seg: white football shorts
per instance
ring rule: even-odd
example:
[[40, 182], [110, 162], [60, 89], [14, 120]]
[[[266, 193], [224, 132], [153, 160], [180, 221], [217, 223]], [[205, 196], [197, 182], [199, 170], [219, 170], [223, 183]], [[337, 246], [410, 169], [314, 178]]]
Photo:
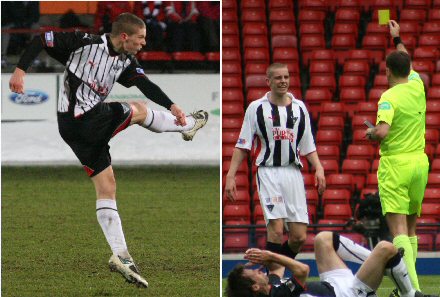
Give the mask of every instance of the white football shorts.
[[354, 275], [350, 269], [336, 269], [331, 271], [325, 272], [320, 274], [320, 280], [328, 282], [329, 284], [333, 286], [335, 293], [337, 297], [372, 297], [376, 296], [373, 291], [369, 286], [365, 284]]
[[301, 172], [296, 166], [285, 166], [283, 167], [258, 167], [257, 174], [257, 185], [260, 201], [263, 211], [266, 224], [271, 220], [283, 218], [285, 223], [292, 222], [299, 222], [309, 224], [308, 216], [304, 183]]

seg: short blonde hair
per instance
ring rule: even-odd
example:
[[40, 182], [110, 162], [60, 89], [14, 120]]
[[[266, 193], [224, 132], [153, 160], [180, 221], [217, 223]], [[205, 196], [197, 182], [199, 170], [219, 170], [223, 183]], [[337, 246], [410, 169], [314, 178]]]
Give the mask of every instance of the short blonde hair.
[[273, 71], [276, 69], [283, 68], [287, 68], [287, 65], [282, 63], [272, 63], [267, 69], [266, 73], [267, 77], [268, 78], [270, 79], [273, 74]]
[[117, 36], [122, 33], [126, 33], [128, 35], [132, 35], [136, 33], [139, 28], [144, 28], [146, 27], [144, 21], [135, 15], [130, 13], [123, 13], [118, 16], [114, 22], [113, 21], [111, 35], [113, 36]]

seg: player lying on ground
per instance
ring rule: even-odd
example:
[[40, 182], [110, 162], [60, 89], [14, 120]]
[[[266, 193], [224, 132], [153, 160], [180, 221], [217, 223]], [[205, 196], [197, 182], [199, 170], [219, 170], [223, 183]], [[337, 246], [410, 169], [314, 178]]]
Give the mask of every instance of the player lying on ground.
[[[97, 197], [96, 207], [97, 219], [113, 252], [109, 262], [110, 270], [120, 272], [127, 280], [143, 287], [147, 287], [148, 283], [140, 274], [128, 250], [116, 204], [116, 183], [112, 168], [108, 142], [112, 137], [134, 123], [155, 132], [181, 132], [184, 140], [192, 140], [197, 130], [207, 123], [208, 113], [203, 111], [196, 112], [187, 117], [183, 111], [156, 85], [147, 78], [134, 55], [146, 44], [146, 28], [143, 20], [130, 13], [122, 13], [113, 24], [111, 33], [99, 36], [80, 32], [65, 33], [49, 32], [36, 36], [21, 58], [10, 80], [10, 88], [13, 92], [24, 93], [24, 80], [25, 72], [34, 60], [43, 49], [52, 57], [66, 66], [64, 77], [59, 94], [58, 109], [58, 125], [61, 136], [78, 158], [94, 184]], [[148, 108], [144, 102], [104, 102], [116, 82], [128, 87], [136, 86], [146, 97], [172, 112], [157, 111]]]
[[[244, 258], [250, 261], [250, 264], [259, 264], [268, 265], [275, 263], [282, 265], [291, 271], [293, 276], [284, 282], [280, 281], [283, 273], [267, 276], [258, 269], [247, 269], [244, 265], [239, 265], [232, 270], [228, 277], [228, 286], [227, 291], [228, 297], [266, 296], [275, 297], [294, 297], [298, 296], [305, 297], [319, 296], [324, 297], [373, 297], [381, 282], [384, 274], [390, 277], [393, 282], [399, 288], [402, 297], [425, 297], [429, 296], [415, 290], [410, 281], [405, 263], [402, 259], [403, 250], [397, 250], [391, 242], [382, 241], [371, 251], [336, 233], [326, 231], [318, 234], [315, 238], [315, 256], [321, 281], [313, 282], [306, 282], [309, 271], [309, 266], [288, 257], [265, 250], [261, 250], [253, 248], [246, 251]], [[343, 261], [348, 261], [362, 264], [355, 276]]]

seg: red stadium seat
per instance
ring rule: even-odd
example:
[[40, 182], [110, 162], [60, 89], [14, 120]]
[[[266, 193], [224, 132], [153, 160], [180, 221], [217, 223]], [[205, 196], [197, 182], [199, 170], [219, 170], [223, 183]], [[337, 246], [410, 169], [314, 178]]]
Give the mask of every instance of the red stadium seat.
[[[351, 49], [353, 50], [348, 51], [346, 56], [346, 60], [350, 60], [363, 61], [367, 62], [369, 65], [373, 65], [371, 64], [375, 63], [374, 58], [374, 56], [370, 50], [362, 49]], [[345, 63], [345, 58], [344, 61]]]
[[276, 61], [283, 63], [295, 62], [299, 60], [298, 55], [298, 50], [295, 48], [287, 48], [284, 47], [280, 48], [275, 48], [273, 51], [273, 60]]
[[232, 131], [234, 132], [228, 131], [223, 131], [222, 134], [222, 143], [227, 143], [234, 144], [236, 143], [240, 132], [238, 131]]
[[389, 27], [387, 26], [381, 25], [376, 22], [369, 22], [366, 29], [366, 34], [369, 35], [382, 35], [386, 37], [388, 36], [389, 32]]
[[375, 173], [371, 173], [367, 175], [366, 184], [367, 187], [372, 188], [377, 188], [378, 186], [378, 181], [377, 174]]
[[413, 69], [418, 72], [428, 73], [430, 74], [434, 72], [435, 67], [433, 62], [432, 61], [420, 60], [413, 60], [412, 63]]
[[321, 106], [321, 116], [337, 116], [345, 118], [346, 117], [346, 113], [344, 109], [344, 105], [342, 103], [338, 102], [323, 102]]
[[238, 39], [238, 35], [223, 35], [222, 38], [222, 47], [225, 48], [239, 48], [240, 44], [239, 37]]
[[356, 47], [356, 36], [352, 34], [334, 34], [332, 38], [331, 45], [333, 49], [338, 50], [347, 50], [352, 49]]
[[250, 210], [248, 205], [228, 204], [223, 209], [223, 220], [239, 220], [243, 221], [250, 220]]
[[336, 145], [340, 146], [342, 143], [343, 136], [341, 130], [318, 130], [317, 134], [316, 135], [316, 139], [317, 143], [325, 145]]
[[419, 37], [419, 46], [421, 47], [425, 46], [440, 47], [440, 39], [438, 35], [432, 34], [424, 34]]
[[351, 194], [349, 190], [343, 189], [327, 189], [323, 194], [323, 204], [324, 206], [328, 204], [347, 204], [348, 206], [351, 196]]
[[[378, 107], [376, 103], [372, 102], [360, 102], [358, 105], [358, 110], [357, 114], [362, 115], [367, 115], [376, 116]], [[375, 121], [371, 123], [375, 124]]]
[[263, 97], [268, 91], [268, 89], [266, 88], [249, 88], [247, 91], [246, 99], [248, 104], [253, 101], [257, 100]]
[[223, 248], [225, 252], [245, 252], [249, 247], [249, 236], [246, 232], [246, 234], [226, 234], [224, 235], [224, 239]]
[[271, 24], [271, 36], [284, 35], [296, 35], [296, 28], [294, 24], [292, 23], [273, 23], [275, 24]]
[[440, 173], [429, 173], [428, 178], [428, 182], [427, 187], [430, 188], [440, 188]]
[[[437, 199], [440, 199], [440, 188], [428, 188], [425, 190], [424, 203], [436, 203], [440, 200]], [[437, 169], [435, 173], [438, 173]]]
[[365, 128], [361, 128], [363, 129], [358, 129], [353, 131], [353, 139], [352, 144], [357, 144], [366, 145], [366, 144], [370, 145], [371, 143], [372, 142], [367, 139], [366, 140], [365, 133]]
[[336, 23], [334, 26], [333, 30], [333, 34], [352, 34], [353, 36], [357, 36], [358, 34], [358, 25], [353, 23]]
[[318, 75], [327, 75], [334, 76], [335, 70], [335, 64], [329, 61], [314, 61], [314, 60], [310, 62], [310, 66], [309, 71], [311, 76]]
[[435, 158], [431, 164], [431, 173], [440, 173], [440, 158], [436, 158], [436, 160]]
[[425, 10], [413, 9], [403, 9], [400, 13], [400, 21], [410, 21], [415, 22], [422, 23], [426, 20], [427, 14]]
[[437, 220], [433, 218], [427, 218], [419, 217], [421, 218], [417, 218], [416, 223], [417, 221], [417, 233], [429, 231], [438, 231], [439, 228], [435, 226], [424, 226], [424, 224], [433, 224], [437, 223]]
[[434, 156], [435, 150], [436, 150], [432, 144], [427, 143], [425, 146], [425, 152], [427, 155], [430, 161], [431, 160], [432, 160]]
[[431, 129], [429, 128], [436, 129], [440, 129], [440, 115], [436, 114], [426, 114], [426, 128]]
[[440, 86], [434, 86], [430, 88], [429, 87], [427, 94], [427, 99], [430, 100], [440, 100]]
[[325, 12], [321, 11], [311, 10], [301, 10], [300, 9], [298, 18], [300, 23], [313, 22], [323, 22], [325, 18], [326, 17]]
[[330, 188], [339, 189], [346, 189], [350, 191], [350, 193], [352, 193], [354, 189], [354, 183], [353, 176], [350, 174], [329, 174], [327, 180], [327, 185], [330, 190]]
[[237, 62], [241, 62], [241, 55], [239, 50], [237, 49], [231, 49], [227, 48], [229, 49], [222, 49], [222, 60], [223, 62], [228, 61]]
[[222, 102], [222, 110], [223, 116], [228, 116], [233, 117], [244, 116], [244, 111], [243, 106], [241, 102]]
[[332, 76], [321, 76], [315, 75], [311, 77], [309, 87], [312, 88], [327, 88], [331, 91], [330, 92], [334, 93], [336, 89], [336, 82], [334, 77]]
[[362, 42], [362, 48], [366, 49], [379, 50], [383, 51], [387, 46], [388, 43], [386, 38], [384, 36], [378, 35], [365, 35]]
[[[333, 159], [322, 159], [321, 161], [321, 165], [322, 165], [326, 174], [335, 174], [339, 173], [339, 166], [337, 161]], [[314, 170], [313, 168], [312, 170]]]
[[369, 92], [368, 99], [370, 102], [377, 103], [379, 100], [381, 96], [387, 89], [385, 88], [371, 88]]
[[266, 75], [266, 71], [269, 65], [270, 64], [264, 63], [247, 63], [245, 67], [245, 71], [246, 75], [251, 75], [255, 74], [262, 75]]
[[223, 22], [222, 25], [222, 31], [223, 35], [239, 35], [238, 25], [235, 23], [227, 22]]
[[291, 1], [287, 0], [269, 0], [269, 8], [272, 9], [293, 10], [293, 4]]
[[[318, 224], [325, 225], [342, 225], [346, 223], [346, 221], [345, 220], [333, 219], [320, 219], [319, 221], [318, 219]], [[344, 230], [344, 227], [342, 226], [321, 226], [323, 227], [318, 227], [318, 230], [319, 232], [324, 231], [329, 231], [340, 232]]]
[[347, 104], [356, 103], [362, 102], [367, 100], [366, 99], [365, 90], [362, 88], [344, 88], [340, 90], [340, 101]]
[[314, 239], [316, 235], [312, 233], [308, 233], [305, 241], [302, 247], [301, 248], [302, 251], [307, 252], [313, 252], [314, 250]]
[[267, 86], [266, 79], [266, 75], [248, 75], [250, 76], [246, 77], [246, 88], [255, 87], [266, 88]]
[[243, 119], [236, 117], [226, 118], [228, 117], [222, 117], [222, 129], [228, 131], [239, 131], [241, 128]]
[[432, 234], [418, 234], [418, 250], [421, 251], [432, 251], [434, 248], [434, 241], [433, 239], [434, 235]]
[[326, 101], [331, 101], [332, 98], [332, 94], [328, 89], [324, 88], [318, 88], [314, 89], [311, 88], [306, 91], [305, 95], [305, 99], [306, 103], [310, 106], [315, 105], [319, 105]]
[[272, 37], [272, 41], [271, 43], [272, 49], [279, 48], [296, 48], [297, 46], [297, 39], [295, 36], [287, 35], [278, 35]]
[[307, 188], [306, 193], [307, 204], [309, 204], [317, 206], [319, 203], [319, 197], [318, 193], [316, 189], [308, 189]]
[[325, 40], [323, 35], [315, 35], [309, 34], [307, 35], [302, 35], [300, 39], [301, 49], [304, 51], [311, 51], [317, 49], [325, 48]]
[[335, 22], [338, 23], [354, 23], [358, 24], [360, 19], [360, 13], [359, 11], [354, 9], [350, 9], [338, 8], [336, 11], [335, 18]]
[[440, 218], [440, 203], [422, 203], [422, 209], [421, 213], [422, 217], [427, 218], [431, 218], [436, 219]]
[[366, 247], [368, 247], [368, 242], [366, 238], [361, 234], [357, 233], [342, 233], [339, 235], [346, 237], [360, 245]]
[[433, 74], [431, 82], [432, 86], [440, 86], [440, 73], [437, 73]]
[[237, 9], [237, 4], [235, 0], [226, 0], [222, 1], [222, 6], [223, 10], [228, 9]]
[[439, 136], [440, 134], [438, 129], [426, 129], [425, 132], [425, 139], [426, 143], [431, 143], [435, 145], [436, 144], [439, 142]]
[[333, 130], [338, 130], [343, 131], [344, 125], [344, 120], [342, 116], [321, 116], [318, 123], [318, 129]]
[[352, 144], [348, 146], [347, 151], [347, 158], [354, 159], [373, 160], [376, 153], [374, 147], [371, 145], [354, 145]]
[[376, 88], [388, 88], [388, 80], [386, 76], [387, 75], [383, 75], [379, 74], [375, 76], [374, 81], [373, 87]]
[[236, 199], [234, 202], [230, 202], [226, 197], [226, 195], [224, 192], [223, 197], [223, 205], [233, 204], [236, 205], [241, 204], [239, 205], [244, 205], [249, 208], [250, 198], [248, 190], [245, 190], [241, 189], [236, 191]]
[[304, 183], [306, 190], [310, 189], [315, 189], [314, 182], [314, 175], [312, 174], [307, 174], [306, 172], [303, 176]]
[[344, 74], [339, 77], [339, 88], [356, 87], [363, 88], [365, 87], [366, 81], [365, 77], [354, 75], [348, 75]]
[[244, 57], [247, 62], [251, 62], [256, 63], [256, 62], [261, 63], [268, 63], [270, 60], [269, 52], [268, 49], [264, 48], [246, 48], [244, 52]]
[[244, 37], [243, 43], [243, 47], [246, 48], [268, 48], [269, 46], [268, 40], [267, 40], [266, 36], [262, 35], [248, 35]]
[[203, 61], [205, 60], [205, 56], [199, 52], [174, 52], [171, 54], [174, 61]]
[[326, 160], [324, 159], [331, 160], [335, 160], [338, 162], [339, 162], [340, 152], [340, 150], [338, 146], [332, 145], [318, 145], [317, 148], [317, 152], [321, 160]]
[[345, 61], [345, 63], [343, 69], [344, 74], [351, 75], [358, 75], [362, 76], [367, 77], [369, 76], [370, 70], [369, 64], [365, 61], [354, 60], [354, 61], [348, 60], [350, 61]]
[[301, 23], [299, 28], [299, 32], [301, 36], [308, 34], [321, 35], [325, 34], [324, 33], [324, 27], [323, 23], [322, 23], [316, 22], [318, 23]]
[[352, 212], [350, 206], [346, 204], [328, 204], [324, 206], [324, 219], [341, 219], [346, 220], [351, 218], [352, 216]]
[[439, 36], [440, 34], [440, 21], [436, 22], [425, 23], [422, 30], [424, 34], [431, 34]]
[[225, 22], [229, 22], [236, 23], [238, 20], [237, 12], [236, 9], [223, 9], [222, 12], [222, 21]]
[[369, 160], [355, 159], [345, 159], [343, 162], [342, 169], [342, 173], [345, 173], [357, 175], [362, 175], [366, 176], [369, 172], [370, 168], [370, 164]]
[[223, 75], [222, 78], [222, 87], [225, 88], [242, 88], [242, 84], [241, 77], [237, 75], [231, 76], [233, 75]]
[[434, 7], [436, 7], [437, 9], [433, 9], [429, 10], [429, 14], [428, 19], [431, 21], [440, 21], [440, 9], [439, 10], [438, 8], [440, 8], [440, 2], [439, 0], [434, 0], [433, 8]]
[[247, 9], [242, 11], [241, 19], [243, 23], [253, 22], [257, 22], [266, 23], [266, 17], [265, 10], [263, 9]]
[[222, 74], [231, 75], [240, 75], [241, 77], [241, 66], [239, 63], [235, 62], [224, 62], [222, 65]]
[[289, 22], [293, 22], [295, 21], [295, 17], [293, 13], [293, 10], [271, 10], [269, 16], [269, 20], [271, 24], [274, 23], [280, 22], [282, 23]]
[[421, 32], [421, 28], [420, 24], [412, 22], [408, 22], [402, 21], [404, 22], [399, 22], [400, 29], [400, 33], [403, 34], [413, 35], [417, 35]]
[[406, 0], [405, 3], [405, 8], [414, 9], [421, 9], [426, 10], [430, 8], [431, 4], [431, 0]]
[[307, 205], [307, 210], [309, 218], [309, 222], [312, 223], [314, 223], [315, 222], [317, 217], [317, 213], [316, 206], [314, 205]]
[[243, 10], [248, 9], [265, 9], [265, 1], [263, 0], [248, 0], [244, 1], [241, 1], [241, 7]]
[[340, 8], [356, 10], [360, 10], [362, 9], [361, 2], [360, 0], [338, 0], [336, 3], [335, 7], [332, 8]]
[[[249, 231], [248, 228], [225, 228], [223, 232], [224, 235], [234, 233], [248, 234]], [[237, 226], [248, 225], [251, 223], [250, 220], [246, 221], [228, 220], [227, 221], [223, 221], [223, 225], [226, 226]]]
[[373, 114], [369, 115], [361, 114], [357, 114], [353, 116], [352, 121], [352, 129], [354, 130], [359, 129], [363, 129], [365, 130], [367, 128], [365, 124], [364, 123], [367, 119], [370, 123], [375, 124], [376, 119], [376, 115]]
[[267, 27], [265, 23], [245, 23], [243, 27], [243, 34], [244, 36], [253, 35], [262, 35], [267, 36]]

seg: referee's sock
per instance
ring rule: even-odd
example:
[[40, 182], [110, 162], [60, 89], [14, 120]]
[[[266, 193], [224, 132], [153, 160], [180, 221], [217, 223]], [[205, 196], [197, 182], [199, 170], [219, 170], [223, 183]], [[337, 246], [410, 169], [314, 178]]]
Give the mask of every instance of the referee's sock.
[[141, 125], [147, 129], [157, 133], [166, 132], [180, 132], [189, 130], [193, 128], [195, 124], [195, 119], [190, 116], [186, 117], [187, 126], [180, 126], [175, 123], [176, 119], [170, 112], [161, 111], [153, 110], [147, 107], [147, 116], [145, 122]]
[[418, 279], [415, 266], [415, 260], [413, 257], [414, 253], [412, 247], [411, 242], [408, 236], [403, 234], [397, 236], [393, 238], [393, 243], [396, 248], [403, 248], [405, 252], [403, 258], [407, 267], [409, 276], [411, 280], [412, 284], [415, 289], [419, 291], [420, 289], [418, 281]]
[[127, 247], [124, 234], [122, 228], [121, 221], [117, 210], [116, 201], [111, 199], [98, 199], [96, 202], [96, 212], [98, 221], [102, 229], [108, 243], [114, 255], [118, 255], [124, 258], [130, 258]]
[[408, 237], [410, 241], [413, 253], [413, 258], [415, 265], [416, 263], [418, 251], [418, 237], [416, 236], [410, 236], [412, 237]]
[[351, 240], [343, 236], [342, 236], [335, 232], [333, 232], [333, 247], [338, 255], [342, 260], [362, 264], [367, 258], [371, 253], [371, 251], [365, 248]]

